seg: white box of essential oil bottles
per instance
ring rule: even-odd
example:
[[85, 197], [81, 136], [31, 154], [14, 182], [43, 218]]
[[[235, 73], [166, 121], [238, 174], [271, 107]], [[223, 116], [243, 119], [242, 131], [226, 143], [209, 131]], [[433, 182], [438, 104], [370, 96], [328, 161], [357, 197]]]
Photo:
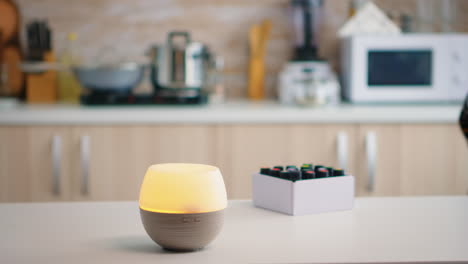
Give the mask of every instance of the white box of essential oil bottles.
[[252, 175], [252, 186], [253, 204], [258, 207], [275, 211], [291, 215], [301, 215], [314, 214], [337, 211], [349, 210], [353, 209], [355, 191], [355, 178], [351, 175], [339, 176], [301, 180], [294, 181], [268, 175], [257, 173]]

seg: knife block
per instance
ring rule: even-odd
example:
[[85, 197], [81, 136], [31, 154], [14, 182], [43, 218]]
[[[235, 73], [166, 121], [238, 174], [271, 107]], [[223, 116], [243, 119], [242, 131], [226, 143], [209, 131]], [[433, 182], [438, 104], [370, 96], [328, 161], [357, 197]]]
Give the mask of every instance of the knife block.
[[[31, 73], [27, 75], [26, 82], [26, 88], [27, 86], [26, 95], [26, 101], [29, 103], [53, 103], [57, 101], [57, 72], [54, 70], [49, 70], [42, 73]], [[44, 60], [47, 62], [55, 62], [55, 55], [51, 52], [46, 52], [44, 55]]]
[[275, 211], [291, 215], [302, 215], [313, 214], [336, 211], [350, 210], [353, 208], [354, 198], [355, 179], [352, 175], [343, 176], [319, 178], [295, 181], [295, 182], [267, 175], [257, 173], [252, 176], [252, 186], [253, 204], [258, 207]]

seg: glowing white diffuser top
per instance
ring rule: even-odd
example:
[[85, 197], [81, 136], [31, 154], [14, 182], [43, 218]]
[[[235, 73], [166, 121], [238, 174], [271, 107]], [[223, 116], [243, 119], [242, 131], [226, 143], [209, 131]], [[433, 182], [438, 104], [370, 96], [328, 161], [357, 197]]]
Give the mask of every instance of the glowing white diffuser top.
[[208, 165], [198, 164], [174, 163], [152, 165], [148, 168], [141, 187], [139, 204], [141, 209], [152, 212], [167, 213], [179, 213], [183, 214], [190, 213], [201, 213], [217, 211], [226, 208], [227, 204], [227, 197], [224, 182], [220, 170], [216, 167]]

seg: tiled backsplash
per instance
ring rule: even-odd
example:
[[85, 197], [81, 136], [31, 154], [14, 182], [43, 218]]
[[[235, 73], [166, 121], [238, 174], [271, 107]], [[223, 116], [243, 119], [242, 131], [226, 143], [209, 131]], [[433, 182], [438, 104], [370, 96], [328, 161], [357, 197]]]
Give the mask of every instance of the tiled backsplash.
[[[267, 95], [271, 97], [276, 94], [276, 77], [284, 62], [290, 58], [292, 42], [291, 30], [288, 23], [287, 0], [148, 0], [82, 0], [76, 1], [54, 0], [17, 0], [23, 17], [23, 23], [35, 18], [44, 18], [48, 20], [54, 33], [53, 45], [56, 51], [60, 51], [63, 46], [68, 32], [76, 32], [78, 36], [77, 42], [80, 53], [85, 60], [91, 60], [104, 50], [113, 50], [107, 54], [125, 57], [142, 57], [151, 45], [164, 42], [168, 30], [189, 30], [194, 40], [209, 44], [216, 52], [224, 57], [226, 63], [225, 76], [228, 97], [245, 97], [246, 89], [248, 50], [248, 30], [251, 25], [267, 18], [272, 20], [273, 27], [268, 47], [266, 62], [267, 66], [267, 80], [266, 85]], [[325, 22], [322, 31], [320, 53], [335, 64], [338, 56], [338, 45], [335, 35], [337, 29], [346, 21], [349, 1], [341, 0], [325, 0]], [[416, 0], [380, 0], [375, 2], [386, 11], [415, 14]], [[468, 28], [468, 19], [463, 16], [464, 10], [468, 11], [468, 1], [458, 0], [457, 30]]]

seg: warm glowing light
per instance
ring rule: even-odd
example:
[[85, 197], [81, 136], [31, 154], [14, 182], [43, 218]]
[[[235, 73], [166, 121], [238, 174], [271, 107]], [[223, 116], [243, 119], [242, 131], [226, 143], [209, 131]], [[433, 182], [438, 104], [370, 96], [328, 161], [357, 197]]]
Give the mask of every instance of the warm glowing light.
[[223, 179], [220, 170], [216, 167], [208, 165], [198, 164], [174, 163], [152, 165], [148, 168], [141, 187], [139, 204], [141, 209], [148, 211], [163, 213], [200, 213], [217, 211], [226, 208], [227, 204], [227, 197]]

